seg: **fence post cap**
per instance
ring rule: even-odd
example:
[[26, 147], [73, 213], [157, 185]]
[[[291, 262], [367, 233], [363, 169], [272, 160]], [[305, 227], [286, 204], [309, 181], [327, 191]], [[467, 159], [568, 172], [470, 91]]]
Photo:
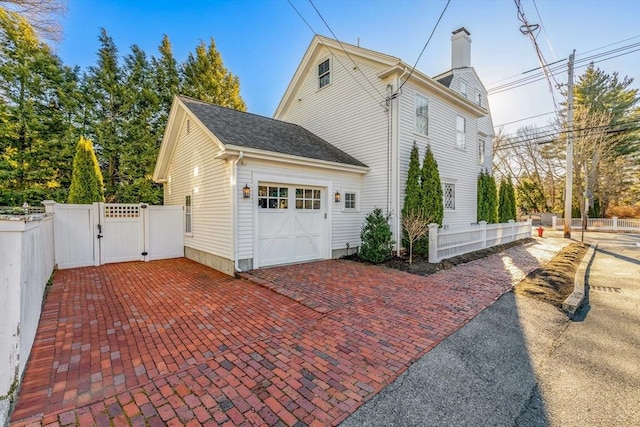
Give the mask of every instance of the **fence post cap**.
[[515, 221], [511, 219], [512, 220], [508, 220], [508, 223], [515, 223]]
[[429, 225], [428, 223], [428, 227], [431, 229], [434, 228], [438, 228], [439, 226], [439, 224], [435, 223], [430, 223]]
[[478, 224], [482, 225], [486, 225], [487, 223], [488, 222], [483, 220], [478, 222], [480, 223]]

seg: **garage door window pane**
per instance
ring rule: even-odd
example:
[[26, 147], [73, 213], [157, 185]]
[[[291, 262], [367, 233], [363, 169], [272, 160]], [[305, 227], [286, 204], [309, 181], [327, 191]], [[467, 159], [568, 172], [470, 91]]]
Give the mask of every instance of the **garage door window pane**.
[[315, 210], [321, 210], [321, 190], [308, 189], [302, 188], [296, 188], [296, 209]]
[[286, 187], [259, 186], [258, 191], [258, 207], [262, 209], [288, 209], [288, 188]]

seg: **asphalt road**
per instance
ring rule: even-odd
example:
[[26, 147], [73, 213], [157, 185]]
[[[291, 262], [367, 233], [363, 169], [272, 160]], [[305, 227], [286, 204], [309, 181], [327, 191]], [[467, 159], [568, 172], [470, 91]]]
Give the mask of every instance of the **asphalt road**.
[[341, 426], [472, 426], [483, 425], [506, 426], [583, 426], [640, 425], [640, 236], [597, 233], [586, 233], [585, 241], [592, 242], [598, 239], [600, 247], [588, 272], [589, 289], [586, 302], [573, 321], [552, 306], [510, 293], [506, 294], [490, 307], [419, 360], [394, 382], [343, 422]]

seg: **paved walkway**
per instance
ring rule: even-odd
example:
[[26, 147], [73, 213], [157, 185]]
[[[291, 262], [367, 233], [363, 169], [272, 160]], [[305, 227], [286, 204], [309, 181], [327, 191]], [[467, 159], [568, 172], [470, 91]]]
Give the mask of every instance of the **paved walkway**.
[[46, 302], [35, 343], [12, 421], [17, 425], [130, 425], [336, 425], [402, 373], [408, 366], [495, 301], [528, 272], [552, 257], [562, 246], [547, 239], [534, 243], [423, 278], [392, 270], [344, 261], [327, 261], [253, 271], [249, 281], [232, 278], [185, 259], [110, 265], [58, 271]]

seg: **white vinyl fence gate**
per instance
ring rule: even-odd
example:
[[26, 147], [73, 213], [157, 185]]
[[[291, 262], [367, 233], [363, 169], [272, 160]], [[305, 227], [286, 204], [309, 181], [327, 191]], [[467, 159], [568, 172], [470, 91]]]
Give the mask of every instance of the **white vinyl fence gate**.
[[182, 206], [152, 206], [144, 204], [124, 204], [95, 203], [91, 204], [54, 204], [54, 244], [55, 262], [60, 269], [90, 266], [129, 261], [146, 261], [179, 257], [183, 257], [183, 215]]

